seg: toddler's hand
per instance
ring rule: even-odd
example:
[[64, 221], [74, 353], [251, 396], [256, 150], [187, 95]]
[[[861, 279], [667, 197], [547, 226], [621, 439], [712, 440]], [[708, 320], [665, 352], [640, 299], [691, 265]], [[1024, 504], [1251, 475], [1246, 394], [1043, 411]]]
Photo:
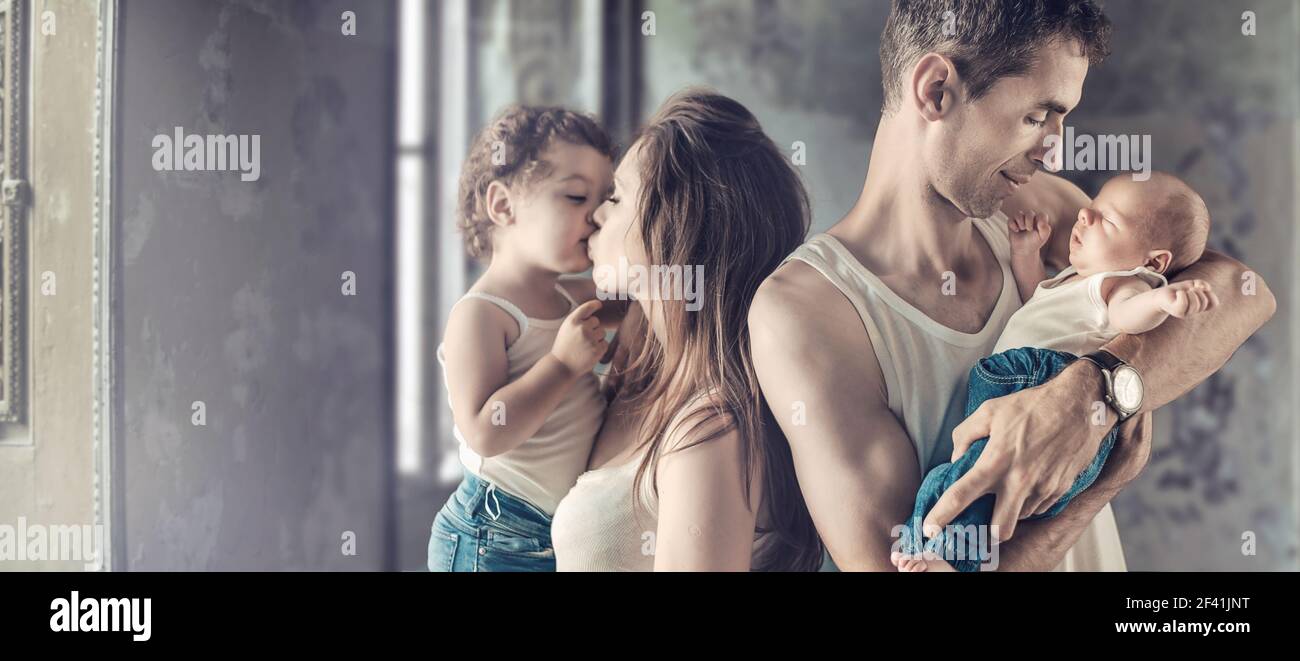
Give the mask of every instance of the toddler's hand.
[[1161, 310], [1175, 318], [1182, 318], [1207, 311], [1217, 306], [1219, 301], [1210, 284], [1206, 281], [1197, 279], [1172, 283], [1158, 290], [1160, 294], [1159, 302]]
[[551, 351], [556, 358], [576, 375], [591, 371], [609, 347], [600, 320], [595, 314], [602, 306], [602, 302], [596, 298], [581, 305], [571, 312], [561, 325]]
[[1036, 256], [1051, 236], [1052, 230], [1047, 213], [1027, 212], [1018, 212], [1014, 217], [1008, 217], [1008, 235], [1010, 240], [1012, 253], [1020, 255], [1030, 254]]

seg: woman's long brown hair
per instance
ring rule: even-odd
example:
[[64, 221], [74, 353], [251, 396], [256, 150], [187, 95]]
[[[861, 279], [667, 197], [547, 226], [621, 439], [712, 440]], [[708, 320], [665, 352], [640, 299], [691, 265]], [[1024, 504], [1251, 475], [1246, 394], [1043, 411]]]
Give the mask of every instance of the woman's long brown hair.
[[[662, 297], [652, 303], [662, 320], [658, 341], [639, 342], [624, 377], [624, 393], [643, 417], [638, 441], [648, 449], [637, 471], [633, 492], [638, 494], [664, 452], [671, 425], [680, 425], [687, 442], [668, 451], [676, 451], [710, 441], [732, 430], [739, 432], [746, 502], [751, 502], [751, 478], [760, 470], [769, 525], [759, 531], [770, 535], [755, 551], [753, 570], [815, 570], [822, 562], [822, 546], [797, 483], [789, 447], [762, 395], [752, 359], [747, 314], [757, 288], [807, 236], [810, 212], [807, 194], [793, 167], [744, 106], [727, 96], [691, 88], [670, 98], [638, 136], [642, 166], [642, 189], [639, 204], [643, 242], [650, 265], [682, 266], [685, 273], [702, 264], [703, 278], [695, 283], [701, 309], [689, 311], [684, 301]], [[712, 393], [706, 405], [675, 423], [673, 419], [703, 393]]]

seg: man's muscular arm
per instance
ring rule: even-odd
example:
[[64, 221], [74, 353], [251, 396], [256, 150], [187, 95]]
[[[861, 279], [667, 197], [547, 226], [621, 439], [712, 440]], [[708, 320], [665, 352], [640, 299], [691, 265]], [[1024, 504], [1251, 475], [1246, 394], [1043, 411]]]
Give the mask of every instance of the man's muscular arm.
[[914, 446], [889, 410], [884, 382], [865, 330], [852, 305], [819, 274], [803, 263], [791, 262], [763, 283], [748, 312], [752, 354], [763, 394], [790, 445], [798, 482], [814, 523], [836, 565], [843, 570], [894, 571], [889, 558], [892, 544], [891, 529], [909, 516], [920, 478]]
[[[761, 287], [749, 312], [753, 357], [763, 393], [790, 444], [799, 485], [817, 528], [837, 566], [846, 570], [895, 570], [888, 557], [896, 540], [891, 532], [909, 517], [921, 479], [913, 443], [887, 406], [888, 394], [875, 354], [857, 311], [828, 281], [805, 264], [793, 261], [768, 279]], [[1032, 553], [1005, 554], [1000, 568], [1012, 570], [1056, 565], [1108, 499], [1078, 499], [1071, 505], [1071, 514], [1026, 531], [1016, 544]]]

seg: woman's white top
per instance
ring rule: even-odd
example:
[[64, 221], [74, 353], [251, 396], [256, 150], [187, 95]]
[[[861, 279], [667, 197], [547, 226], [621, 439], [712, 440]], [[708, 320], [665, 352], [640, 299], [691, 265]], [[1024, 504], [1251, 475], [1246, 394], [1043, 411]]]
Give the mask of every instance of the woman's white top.
[[[467, 470], [501, 490], [528, 501], [550, 516], [586, 467], [593, 443], [602, 421], [606, 402], [600, 391], [596, 374], [590, 373], [579, 378], [534, 436], [513, 449], [492, 457], [481, 457], [469, 446], [461, 430], [453, 426], [454, 435], [458, 442], [460, 460]], [[461, 299], [475, 298], [493, 303], [511, 315], [519, 325], [520, 335], [507, 349], [508, 380], [514, 382], [551, 350], [564, 317], [548, 320], [529, 318], [514, 304], [496, 296], [471, 292]], [[571, 312], [577, 304], [565, 289], [557, 285], [557, 290], [569, 303]], [[437, 348], [437, 357], [446, 377], [444, 344]], [[504, 409], [500, 413], [502, 424], [508, 424], [510, 412]]]
[[1137, 276], [1155, 288], [1168, 284], [1164, 276], [1144, 267], [1127, 270], [1102, 272], [1079, 278], [1067, 283], [1062, 282], [1077, 272], [1071, 265], [1055, 277], [1039, 284], [1031, 298], [1009, 320], [996, 345], [994, 353], [1022, 347], [1051, 349], [1081, 355], [1097, 350], [1121, 332], [1111, 327], [1107, 305], [1101, 291], [1103, 281], [1109, 278]]
[[[655, 473], [653, 466], [642, 483], [634, 508], [633, 490], [636, 473], [645, 455], [641, 451], [633, 459], [614, 465], [609, 465], [583, 473], [555, 512], [551, 532], [557, 571], [613, 572], [618, 571], [653, 571], [656, 546], [658, 501], [652, 489]], [[669, 423], [669, 429], [675, 428], [685, 416], [695, 409], [702, 396], [698, 396]], [[755, 536], [754, 555], [774, 536], [766, 532]]]
[[[825, 234], [815, 235], [788, 257], [808, 264], [834, 285], [856, 309], [887, 385], [888, 407], [901, 424], [914, 445], [922, 478], [931, 467], [949, 461], [952, 449], [951, 432], [964, 416], [969, 371], [979, 359], [992, 354], [998, 338], [1021, 302], [1011, 268], [1006, 216], [1000, 211], [986, 219], [969, 219], [994, 253], [1003, 277], [1003, 286], [985, 327], [976, 333], [960, 332], [938, 323], [897, 295], [853, 256], [835, 237]], [[1126, 570], [1113, 514], [1109, 505], [1103, 507], [1056, 570]], [[871, 442], [866, 431], [862, 442]]]
[[657, 503], [651, 490], [652, 475], [647, 476], [639, 493], [639, 507], [633, 508], [633, 484], [642, 456], [638, 455], [635, 459], [583, 473], [556, 510], [551, 531], [557, 571], [653, 571], [657, 522]]

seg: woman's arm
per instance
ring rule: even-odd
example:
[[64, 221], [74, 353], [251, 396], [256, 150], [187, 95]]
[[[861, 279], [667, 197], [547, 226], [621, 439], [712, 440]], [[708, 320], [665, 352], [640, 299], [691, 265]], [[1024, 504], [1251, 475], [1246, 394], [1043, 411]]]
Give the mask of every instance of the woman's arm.
[[[659, 501], [655, 548], [655, 571], [748, 571], [750, 567], [758, 508], [762, 490], [761, 471], [756, 470], [751, 479], [750, 501], [746, 502], [742, 481], [741, 440], [738, 431], [732, 430], [720, 436], [684, 449], [665, 452], [659, 459], [657, 473]], [[665, 448], [681, 447], [681, 439], [669, 438]], [[705, 421], [695, 429], [707, 429], [714, 421]]]

